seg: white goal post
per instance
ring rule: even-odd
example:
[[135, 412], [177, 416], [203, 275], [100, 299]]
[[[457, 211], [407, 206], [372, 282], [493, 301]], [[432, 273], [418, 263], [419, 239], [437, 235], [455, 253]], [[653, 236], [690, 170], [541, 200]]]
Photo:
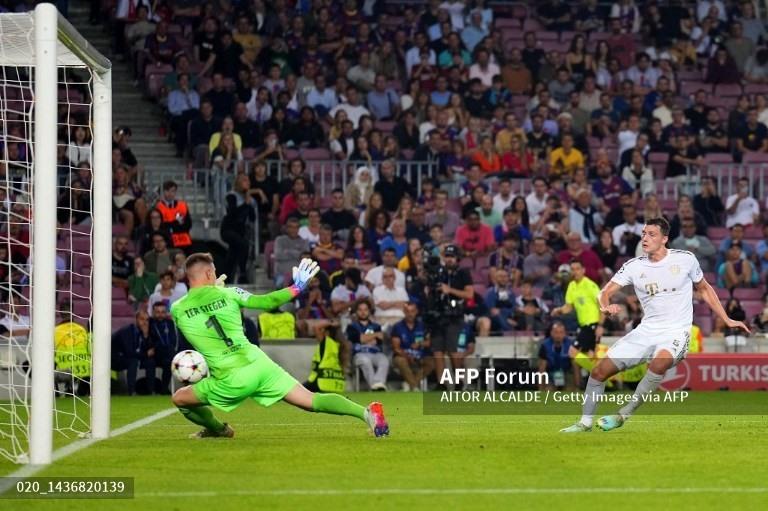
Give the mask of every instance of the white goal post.
[[48, 464], [52, 461], [53, 435], [55, 426], [54, 333], [57, 305], [57, 182], [58, 76], [61, 68], [86, 68], [92, 76], [92, 102], [90, 106], [92, 141], [92, 228], [90, 255], [92, 259], [91, 276], [91, 312], [90, 429], [83, 432], [97, 439], [109, 436], [111, 366], [111, 321], [112, 159], [111, 63], [80, 35], [52, 4], [41, 3], [30, 13], [0, 14], [0, 66], [34, 68], [32, 164], [33, 169], [31, 230], [31, 278], [29, 358], [31, 373], [29, 400], [28, 458], [19, 459], [34, 464]]

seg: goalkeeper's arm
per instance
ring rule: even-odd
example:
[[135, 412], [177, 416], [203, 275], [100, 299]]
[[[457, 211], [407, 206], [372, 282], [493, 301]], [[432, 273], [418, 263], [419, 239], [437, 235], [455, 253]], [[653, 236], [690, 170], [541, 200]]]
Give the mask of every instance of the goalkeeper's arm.
[[244, 308], [251, 309], [256, 309], [268, 311], [273, 310], [289, 302], [302, 292], [297, 286], [294, 285], [269, 293], [261, 295], [250, 295], [243, 305]]

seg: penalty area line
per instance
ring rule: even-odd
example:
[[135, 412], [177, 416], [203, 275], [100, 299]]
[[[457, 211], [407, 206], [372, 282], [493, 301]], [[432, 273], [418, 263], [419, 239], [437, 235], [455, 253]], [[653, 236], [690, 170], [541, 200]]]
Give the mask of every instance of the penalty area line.
[[[111, 431], [109, 437], [104, 439], [85, 438], [71, 443], [52, 452], [52, 463], [67, 457], [92, 445], [98, 442], [120, 436], [150, 424], [171, 415], [177, 411], [177, 407], [162, 410], [156, 413], [122, 426]], [[28, 464], [12, 473], [8, 474], [0, 482], [0, 494], [2, 494], [10, 488], [15, 482], [14, 478], [29, 478], [51, 465], [36, 465]]]
[[290, 489], [256, 490], [206, 491], [171, 492], [143, 492], [135, 494], [137, 498], [189, 497], [263, 496], [352, 496], [376, 494], [381, 495], [486, 495], [535, 494], [704, 494], [712, 493], [745, 494], [759, 494], [768, 493], [768, 487], [696, 487], [662, 488], [651, 487], [647, 488], [630, 487], [562, 488], [522, 488], [384, 488], [362, 489]]

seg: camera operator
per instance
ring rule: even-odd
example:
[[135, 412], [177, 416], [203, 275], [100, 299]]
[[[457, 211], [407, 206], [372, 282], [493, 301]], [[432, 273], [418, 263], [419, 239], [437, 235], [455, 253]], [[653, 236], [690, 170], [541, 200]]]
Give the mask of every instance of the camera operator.
[[444, 369], [444, 357], [447, 352], [454, 368], [463, 367], [463, 353], [459, 351], [459, 339], [464, 327], [465, 302], [472, 299], [474, 292], [471, 276], [467, 269], [459, 267], [459, 247], [449, 244], [444, 250], [442, 260], [434, 256], [428, 257], [425, 263], [425, 292], [427, 299], [427, 306], [425, 312], [425, 323], [430, 334], [435, 363], [436, 374], [439, 381]]

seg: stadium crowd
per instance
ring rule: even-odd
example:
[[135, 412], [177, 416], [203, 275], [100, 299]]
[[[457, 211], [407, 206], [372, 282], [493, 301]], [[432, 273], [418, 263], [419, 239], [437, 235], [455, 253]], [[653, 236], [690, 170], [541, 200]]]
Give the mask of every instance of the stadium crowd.
[[[585, 323], [568, 292], [574, 281], [606, 282], [624, 261], [639, 254], [639, 237], [644, 219], [665, 216], [671, 224], [670, 247], [694, 252], [728, 304], [765, 332], [764, 290], [768, 256], [768, 227], [764, 227], [764, 170], [753, 183], [744, 176], [724, 195], [720, 190], [744, 166], [768, 161], [768, 37], [754, 1], [547, 1], [511, 3], [453, 0], [413, 3], [382, 0], [233, 2], [119, 0], [110, 14], [114, 52], [132, 66], [138, 85], [166, 111], [161, 129], [187, 162], [224, 186], [212, 199], [222, 204], [221, 239], [230, 247], [219, 268], [235, 282], [249, 283], [250, 226], [258, 220], [267, 266], [276, 286], [287, 284], [291, 267], [305, 254], [319, 261], [324, 272], [286, 315], [260, 315], [263, 339], [276, 336], [266, 328], [310, 337], [318, 325], [339, 324], [371, 388], [383, 386], [391, 360], [414, 389], [429, 349], [422, 338], [428, 293], [424, 265], [432, 255], [455, 259], [456, 284], [439, 290], [461, 301], [467, 324], [451, 350], [471, 353], [474, 335], [547, 332], [556, 316], [570, 335], [589, 325], [596, 333], [623, 332], [639, 321], [641, 312], [632, 292], [619, 295], [624, 314]], [[116, 231], [113, 280], [129, 304], [154, 317], [156, 304], [168, 306], [184, 292], [182, 256], [198, 245], [190, 238], [191, 216], [174, 182], [165, 183], [156, 202], [141, 185], [143, 171], [130, 150], [130, 127], [116, 130], [113, 156]], [[80, 129], [60, 157], [87, 179], [86, 129]], [[336, 162], [342, 188], [320, 187], [321, 163]], [[703, 313], [695, 318], [705, 333], [729, 334]], [[8, 168], [14, 146], [7, 144]]]

